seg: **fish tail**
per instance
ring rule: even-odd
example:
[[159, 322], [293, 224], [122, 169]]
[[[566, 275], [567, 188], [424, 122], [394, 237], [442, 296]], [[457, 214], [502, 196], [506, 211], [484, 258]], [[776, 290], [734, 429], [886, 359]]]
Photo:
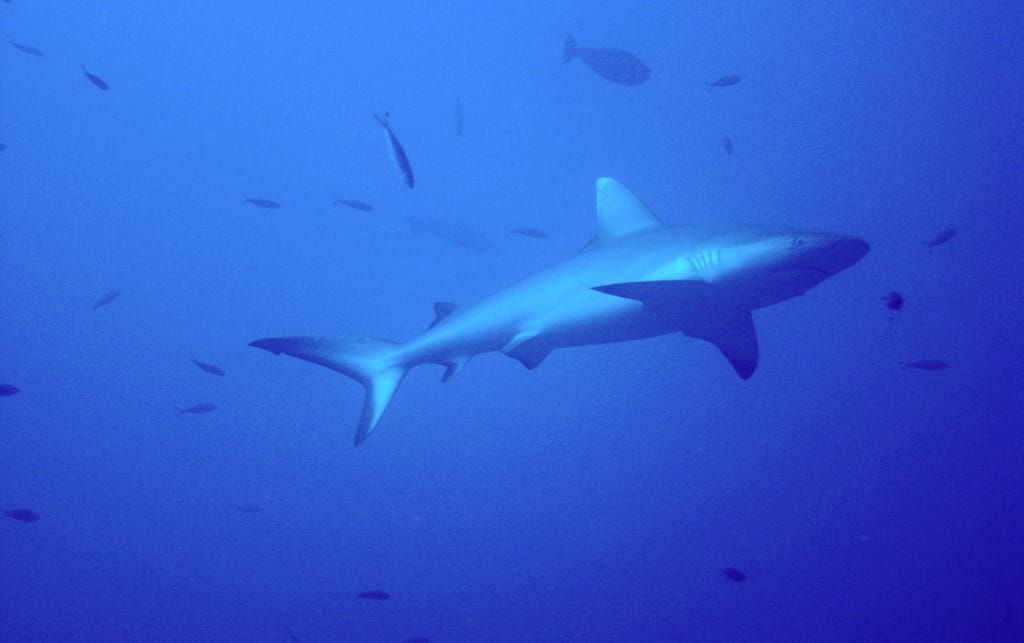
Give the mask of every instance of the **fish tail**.
[[568, 63], [576, 55], [576, 42], [573, 36], [571, 34], [567, 37], [563, 51], [563, 62]]
[[253, 341], [249, 345], [278, 354], [282, 353], [321, 365], [353, 378], [365, 387], [365, 398], [354, 441], [357, 446], [365, 441], [381, 418], [395, 392], [409, 370], [409, 366], [398, 357], [398, 343], [373, 338], [352, 336], [333, 337], [300, 337], [266, 338]]

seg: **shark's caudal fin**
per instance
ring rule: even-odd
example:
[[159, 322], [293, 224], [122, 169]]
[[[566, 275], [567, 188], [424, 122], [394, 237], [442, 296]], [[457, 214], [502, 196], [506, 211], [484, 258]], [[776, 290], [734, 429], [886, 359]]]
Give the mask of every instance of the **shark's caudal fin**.
[[266, 338], [253, 341], [249, 345], [278, 354], [283, 353], [321, 365], [349, 376], [363, 384], [366, 391], [365, 399], [354, 442], [358, 446], [368, 437], [382, 416], [397, 388], [408, 371], [408, 366], [394, 359], [398, 344], [384, 340], [364, 337], [343, 336], [339, 337], [300, 337]]

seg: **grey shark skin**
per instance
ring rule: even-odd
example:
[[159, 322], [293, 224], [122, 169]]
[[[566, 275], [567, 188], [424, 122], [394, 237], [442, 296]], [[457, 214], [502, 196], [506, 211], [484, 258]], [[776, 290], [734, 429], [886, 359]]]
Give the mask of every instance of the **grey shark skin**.
[[780, 228], [727, 225], [673, 227], [662, 224], [629, 190], [610, 177], [597, 180], [598, 229], [592, 241], [577, 255], [464, 309], [447, 303], [435, 304], [435, 322], [420, 336], [404, 344], [361, 336], [259, 338], [252, 346], [314, 362], [354, 378], [365, 386], [366, 395], [355, 438], [357, 446], [371, 434], [408, 369], [424, 363], [445, 365], [444, 382], [456, 374], [477, 354], [500, 350], [532, 370], [557, 348], [639, 339], [677, 332], [709, 341], [719, 348], [741, 378], [750, 378], [758, 363], [758, 349], [751, 311], [795, 297], [859, 261], [870, 249], [865, 241], [848, 236]]

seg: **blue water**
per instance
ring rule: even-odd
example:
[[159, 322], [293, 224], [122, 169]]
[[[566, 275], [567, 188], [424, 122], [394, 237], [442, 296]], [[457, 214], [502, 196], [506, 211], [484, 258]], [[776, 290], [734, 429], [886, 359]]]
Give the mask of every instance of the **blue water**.
[[[1024, 640], [1024, 473], [1021, 221], [1023, 201], [1020, 3], [644, 3], [538, 2], [68, 3], [15, 0], [0, 5], [0, 31], [43, 56], [0, 43], [0, 380], [21, 390], [0, 400], [0, 509], [31, 508], [37, 523], [0, 516], [0, 641], [404, 641], [991, 641]], [[556, 351], [534, 372], [499, 354], [483, 355], [443, 386], [437, 366], [412, 370], [376, 432], [358, 449], [351, 442], [363, 395], [359, 385], [323, 368], [246, 347], [264, 336], [362, 334], [404, 341], [426, 328], [434, 300], [470, 303], [574, 253], [593, 234], [594, 180], [611, 175], [632, 188], [669, 224], [740, 221], [820, 228], [861, 236], [873, 245], [866, 259], [800, 298], [755, 313], [762, 361], [752, 380], [742, 382], [712, 345], [678, 336]], [[651, 68], [650, 80], [635, 88], [614, 84], [578, 60], [562, 63], [562, 46], [570, 32], [581, 46], [625, 48]], [[408, 154], [417, 182], [410, 191], [390, 162], [376, 114], [385, 113]], [[945, 372], [900, 369], [899, 361], [944, 359]], [[905, 309], [890, 312], [880, 298], [893, 289], [906, 296]], [[343, 197], [371, 202], [372, 213], [333, 204]], [[931, 250], [923, 244], [946, 227], [958, 234]], [[415, 232], [406, 217], [433, 222], [441, 233]], [[223, 378], [196, 369], [190, 356], [225, 369]], [[279, 201], [279, 210], [242, 203], [243, 195]], [[704, 83], [732, 73], [743, 81], [711, 90]], [[508, 233], [517, 226], [542, 229], [548, 240]], [[178, 413], [197, 402], [218, 405], [210, 414]], [[110, 84], [104, 92], [83, 76], [81, 65]], [[357, 598], [366, 589], [391, 593], [386, 602]], [[122, 295], [93, 312], [94, 302], [116, 288]], [[456, 229], [489, 243], [460, 244]], [[744, 571], [744, 583], [726, 578], [726, 566]]]

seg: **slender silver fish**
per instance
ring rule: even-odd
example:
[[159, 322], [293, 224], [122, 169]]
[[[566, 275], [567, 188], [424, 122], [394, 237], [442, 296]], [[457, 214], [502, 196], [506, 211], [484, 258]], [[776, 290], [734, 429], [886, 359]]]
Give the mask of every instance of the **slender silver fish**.
[[90, 72], [82, 65], [82, 70], [87, 79], [95, 86], [100, 89], [105, 91], [109, 89], [109, 84], [105, 80], [98, 76]]
[[43, 52], [39, 49], [30, 45], [25, 44], [16, 42], [7, 37], [8, 42], [14, 47], [20, 51], [26, 54], [34, 56], [42, 56]]
[[389, 123], [389, 114], [385, 113], [383, 118], [375, 114], [376, 119], [385, 130], [385, 136], [389, 151], [392, 161], [401, 174], [405, 183], [409, 189], [413, 189], [415, 182], [413, 172], [409, 160], [403, 147], [394, 134]]
[[194, 356], [190, 356], [193, 363], [200, 369], [208, 373], [219, 376], [225, 375], [225, 371], [219, 367], [215, 365], [198, 360]]
[[121, 294], [120, 290], [115, 289], [108, 292], [101, 296], [92, 307], [92, 310], [95, 311], [100, 308], [109, 304], [119, 297]]

